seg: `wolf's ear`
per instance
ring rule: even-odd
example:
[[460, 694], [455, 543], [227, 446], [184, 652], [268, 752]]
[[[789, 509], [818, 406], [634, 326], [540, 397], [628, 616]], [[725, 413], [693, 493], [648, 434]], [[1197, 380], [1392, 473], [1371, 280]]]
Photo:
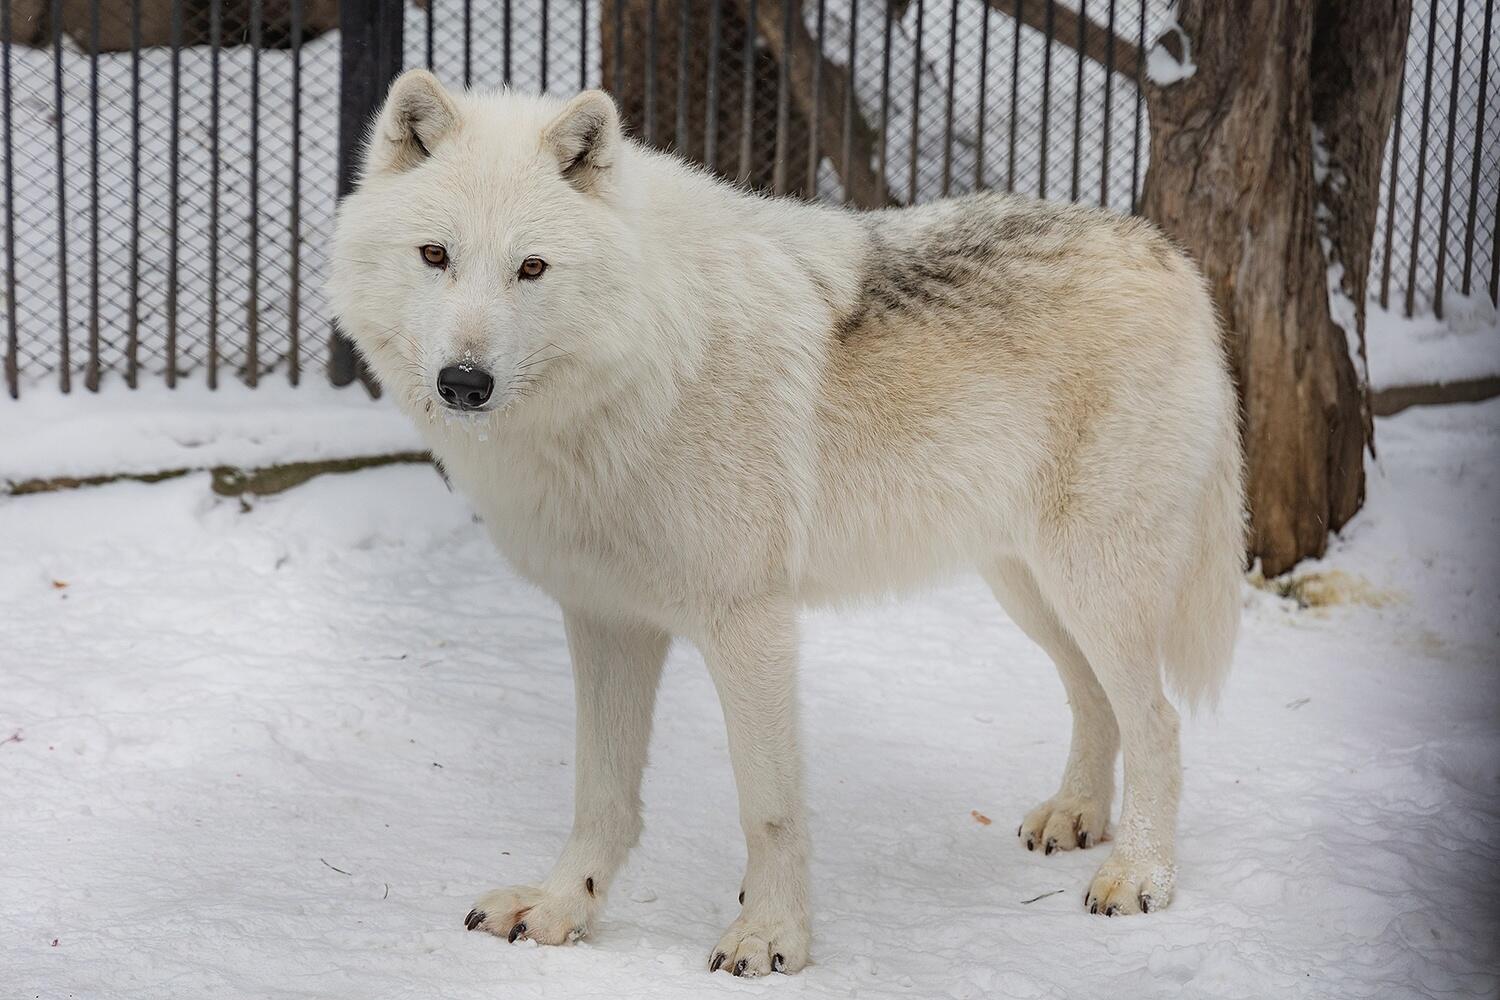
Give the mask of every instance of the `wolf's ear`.
[[457, 108], [437, 78], [425, 70], [410, 70], [398, 77], [392, 85], [375, 125], [366, 162], [366, 173], [371, 174], [406, 171], [427, 159], [442, 141], [457, 128], [459, 121]]
[[617, 108], [612, 98], [601, 90], [587, 90], [572, 98], [558, 115], [545, 129], [542, 136], [543, 148], [556, 157], [563, 177], [576, 188], [585, 193], [596, 193], [608, 177], [620, 145], [623, 141]]

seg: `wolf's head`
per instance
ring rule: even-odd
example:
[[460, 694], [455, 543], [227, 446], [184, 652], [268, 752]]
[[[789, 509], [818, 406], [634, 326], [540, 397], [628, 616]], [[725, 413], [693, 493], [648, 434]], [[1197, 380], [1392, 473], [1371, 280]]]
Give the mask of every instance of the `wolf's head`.
[[602, 91], [587, 91], [567, 101], [508, 93], [480, 94], [448, 93], [432, 74], [416, 69], [397, 78], [371, 131], [358, 189], [343, 201], [338, 212], [330, 287], [335, 313], [385, 386], [414, 412], [495, 412], [530, 394], [543, 392], [573, 364], [621, 349], [600, 333], [615, 328], [632, 295], [636, 253], [619, 211], [618, 160], [625, 144], [615, 105]]

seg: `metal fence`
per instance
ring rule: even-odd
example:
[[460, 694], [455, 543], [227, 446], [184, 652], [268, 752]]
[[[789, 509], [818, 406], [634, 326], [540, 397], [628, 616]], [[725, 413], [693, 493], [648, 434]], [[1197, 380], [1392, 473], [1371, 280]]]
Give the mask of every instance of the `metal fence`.
[[[612, 89], [634, 134], [751, 186], [788, 194], [868, 204], [913, 202], [980, 188], [1010, 189], [1134, 210], [1146, 166], [1148, 122], [1137, 85], [1146, 41], [1170, 11], [1164, 0], [504, 0], [266, 0], [0, 0], [3, 67], [5, 372], [8, 391], [182, 379], [258, 381], [330, 372], [341, 385], [355, 374], [348, 346], [332, 335], [323, 287], [333, 209], [363, 123], [396, 68], [425, 64], [452, 86], [507, 86], [564, 93], [592, 85]], [[1417, 0], [1377, 231], [1372, 294], [1406, 313], [1445, 309], [1454, 294], [1495, 296], [1500, 158], [1489, 65], [1497, 34], [1492, 0]]]

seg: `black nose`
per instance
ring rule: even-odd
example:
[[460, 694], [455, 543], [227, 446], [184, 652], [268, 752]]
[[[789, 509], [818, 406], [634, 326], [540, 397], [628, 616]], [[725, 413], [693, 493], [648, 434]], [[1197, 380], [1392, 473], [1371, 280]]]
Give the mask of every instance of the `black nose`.
[[472, 365], [454, 365], [443, 368], [438, 374], [437, 383], [439, 395], [447, 405], [460, 409], [478, 409], [491, 397], [494, 384], [493, 378], [486, 372]]

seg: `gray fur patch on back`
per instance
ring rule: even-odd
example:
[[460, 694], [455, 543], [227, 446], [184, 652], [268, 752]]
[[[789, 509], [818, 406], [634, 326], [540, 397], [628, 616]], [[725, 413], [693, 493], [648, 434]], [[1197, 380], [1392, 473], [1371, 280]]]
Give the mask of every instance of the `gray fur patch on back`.
[[1004, 283], [1008, 262], [1043, 262], [1065, 256], [1101, 222], [1100, 213], [1076, 207], [988, 195], [959, 199], [937, 214], [920, 210], [892, 210], [872, 213], [863, 219], [869, 236], [862, 264], [860, 289], [855, 301], [836, 324], [835, 333], [844, 341], [874, 321], [901, 316], [930, 315], [971, 305], [977, 298], [994, 300], [1007, 296]]

